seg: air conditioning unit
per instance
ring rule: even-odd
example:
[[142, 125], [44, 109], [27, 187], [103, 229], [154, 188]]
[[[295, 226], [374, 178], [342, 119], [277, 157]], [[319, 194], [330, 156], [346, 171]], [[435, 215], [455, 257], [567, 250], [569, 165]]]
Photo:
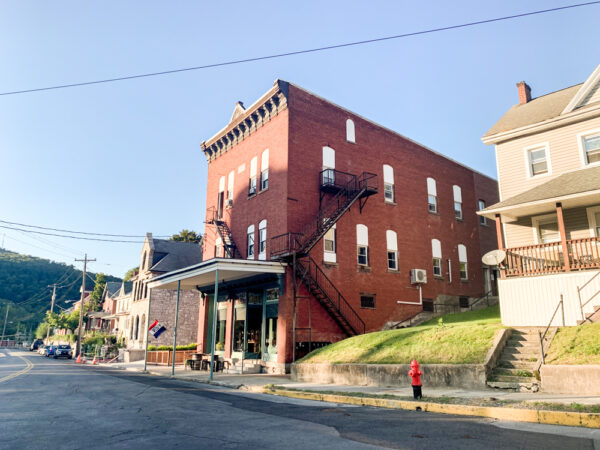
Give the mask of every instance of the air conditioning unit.
[[412, 269], [410, 273], [411, 283], [414, 284], [423, 284], [427, 283], [427, 275], [426, 270], [422, 269]]
[[226, 202], [226, 206], [228, 207], [232, 207], [233, 205], [233, 199], [227, 199]]

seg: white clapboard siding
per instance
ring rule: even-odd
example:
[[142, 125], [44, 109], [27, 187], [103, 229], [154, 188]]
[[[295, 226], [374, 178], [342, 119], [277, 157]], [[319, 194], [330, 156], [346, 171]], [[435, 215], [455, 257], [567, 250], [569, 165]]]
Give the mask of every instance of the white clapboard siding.
[[[582, 319], [577, 288], [590, 280], [598, 271], [582, 271], [576, 272], [543, 276], [500, 279], [498, 284], [502, 322], [505, 326], [547, 326], [560, 300], [560, 295], [563, 293], [565, 318], [565, 326], [577, 326], [577, 321]], [[582, 290], [582, 301], [584, 302], [600, 289], [600, 275]], [[593, 304], [600, 304], [600, 294], [584, 308], [584, 314], [593, 312]], [[560, 308], [551, 326], [562, 326], [562, 317]]]

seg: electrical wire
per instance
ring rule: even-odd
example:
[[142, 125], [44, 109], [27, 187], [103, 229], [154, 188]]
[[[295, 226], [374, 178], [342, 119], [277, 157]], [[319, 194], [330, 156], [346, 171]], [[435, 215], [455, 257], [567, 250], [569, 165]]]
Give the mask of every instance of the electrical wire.
[[[69, 233], [73, 234], [77, 234], [97, 236], [115, 237], [136, 238], [145, 238], [147, 235], [136, 235], [114, 234], [99, 233], [76, 231], [63, 229], [59, 229], [39, 226], [8, 221], [4, 220], [0, 220], [0, 223], [3, 223], [11, 225], [16, 225], [22, 227], [32, 228], [53, 231]], [[171, 237], [165, 235], [163, 236], [155, 236], [158, 237]]]
[[482, 20], [418, 31], [389, 36], [332, 45], [255, 57], [177, 69], [118, 77], [98, 80], [20, 90], [0, 93], [0, 96], [4, 96], [84, 86], [158, 76], [240, 64], [293, 56], [367, 44], [439, 32], [452, 30], [486, 24], [542, 14], [587, 6], [600, 4], [600, 1], [587, 2], [546, 9]]
[[20, 228], [12, 227], [4, 225], [0, 225], [0, 228], [10, 229], [27, 233], [39, 234], [44, 235], [54, 236], [73, 239], [93, 241], [109, 242], [120, 243], [134, 243], [136, 244], [143, 243], [146, 241], [136, 241], [122, 240], [106, 239], [96, 238], [77, 236], [72, 236], [53, 233], [49, 233], [40, 231], [31, 230], [27, 230]]

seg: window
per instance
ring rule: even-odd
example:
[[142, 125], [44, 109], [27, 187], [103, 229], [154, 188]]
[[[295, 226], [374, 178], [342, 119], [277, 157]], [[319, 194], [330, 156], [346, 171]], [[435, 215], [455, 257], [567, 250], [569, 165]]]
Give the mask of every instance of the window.
[[529, 167], [529, 176], [532, 177], [549, 173], [549, 167], [547, 159], [547, 149], [546, 146], [529, 149], [527, 149], [527, 155]]
[[430, 213], [437, 213], [438, 209], [437, 204], [437, 200], [436, 181], [432, 178], [427, 178], [428, 201], [428, 209]]
[[368, 266], [369, 262], [368, 255], [368, 229], [365, 225], [361, 224], [357, 224], [356, 228], [357, 236], [357, 261], [359, 265], [364, 266]]
[[546, 243], [559, 242], [561, 239], [558, 227], [558, 223], [556, 214], [548, 214], [548, 215], [533, 217], [532, 220], [532, 227], [534, 231], [534, 238], [536, 243]]
[[322, 164], [323, 172], [322, 186], [335, 185], [335, 150], [329, 147], [324, 146], [322, 149], [323, 166]]
[[453, 186], [454, 204], [455, 217], [458, 221], [463, 219], [462, 204], [462, 196], [461, 189], [459, 186], [455, 185]]
[[337, 262], [336, 257], [336, 225], [335, 225], [325, 233], [324, 238], [324, 262], [335, 263]]
[[267, 228], [267, 220], [262, 220], [259, 224], [259, 254], [258, 256], [259, 260], [266, 260], [266, 250]]
[[223, 301], [218, 303], [217, 311], [215, 347], [215, 351], [219, 352], [224, 350], [225, 344], [226, 323], [227, 317], [227, 305]]
[[232, 206], [233, 202], [234, 194], [234, 172], [233, 170], [229, 173], [228, 177], [227, 196], [227, 205], [228, 207]]
[[219, 219], [223, 217], [224, 206], [225, 194], [225, 176], [221, 176], [219, 182], [219, 190], [217, 204], [217, 216]]
[[459, 244], [458, 247], [459, 264], [460, 272], [460, 279], [463, 280], [468, 280], [467, 259], [467, 253], [466, 246], [462, 244]]
[[254, 225], [250, 225], [247, 230], [247, 258], [250, 259], [254, 259], [254, 239], [255, 241], [254, 232]]
[[346, 124], [346, 140], [349, 142], [355, 143], [355, 127], [354, 123], [351, 119], [347, 119]]
[[388, 267], [389, 270], [398, 271], [398, 258], [397, 235], [395, 231], [391, 230], [386, 230], [387, 255]]
[[[481, 211], [485, 209], [486, 205], [484, 200], [479, 200], [478, 203], [478, 210]], [[485, 227], [487, 224], [486, 219], [487, 218], [483, 216], [479, 216], [480, 225], [484, 225]]]
[[269, 150], [267, 149], [262, 153], [261, 164], [261, 191], [268, 189], [269, 166]]
[[393, 168], [388, 165], [383, 165], [384, 183], [384, 202], [394, 203], [394, 177]]
[[215, 241], [215, 258], [219, 258], [222, 257], [223, 247], [222, 243], [222, 239], [219, 237], [217, 237]]
[[366, 308], [375, 309], [375, 295], [371, 294], [361, 294], [361, 299], [360, 297], [361, 303], [361, 308]]
[[600, 133], [583, 137], [583, 147], [585, 165], [586, 164], [600, 163]]
[[257, 157], [253, 157], [251, 161], [250, 168], [250, 174], [249, 183], [248, 196], [251, 196], [257, 193]]
[[587, 208], [587, 214], [591, 237], [600, 237], [600, 206], [596, 206], [598, 207]]
[[442, 257], [441, 244], [438, 239], [432, 239], [431, 244], [432, 242], [432, 251], [433, 269], [433, 273], [434, 277], [442, 277], [441, 262]]

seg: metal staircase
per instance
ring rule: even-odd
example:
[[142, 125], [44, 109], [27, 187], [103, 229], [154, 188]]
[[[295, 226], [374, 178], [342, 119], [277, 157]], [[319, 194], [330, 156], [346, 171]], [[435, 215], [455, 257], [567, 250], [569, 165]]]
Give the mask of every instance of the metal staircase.
[[220, 217], [216, 208], [212, 207], [207, 210], [206, 217], [206, 223], [215, 225], [218, 234], [222, 241], [226, 258], [242, 259], [242, 257], [234, 241], [230, 230], [226, 222]]
[[299, 233], [290, 232], [271, 238], [271, 259], [289, 259], [294, 252], [299, 257], [306, 256], [319, 241], [356, 201], [359, 201], [361, 211], [368, 197], [378, 192], [376, 175], [365, 171], [360, 177], [331, 169], [326, 169], [320, 173], [322, 193], [335, 193], [324, 202], [321, 194], [319, 211], [315, 217], [309, 221]]
[[295, 273], [298, 279], [305, 285], [308, 290], [328, 312], [348, 337], [365, 333], [365, 323], [346, 300], [340, 292], [333, 284], [318, 265], [309, 255], [300, 260], [296, 260], [295, 269]]

